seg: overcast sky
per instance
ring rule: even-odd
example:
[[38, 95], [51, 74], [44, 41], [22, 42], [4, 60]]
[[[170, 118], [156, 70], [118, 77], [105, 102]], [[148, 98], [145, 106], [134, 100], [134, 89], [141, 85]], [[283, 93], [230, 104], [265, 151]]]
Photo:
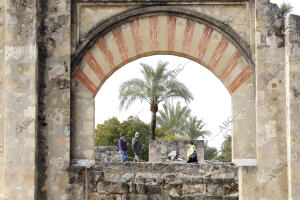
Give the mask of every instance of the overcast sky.
[[[207, 124], [206, 129], [212, 132], [211, 136], [207, 137], [210, 146], [220, 148], [223, 139], [223, 135], [230, 133], [230, 129], [228, 132], [224, 131], [220, 133], [220, 126], [223, 126], [223, 122], [230, 118], [231, 114], [231, 96], [219, 79], [208, 70], [195, 62], [181, 57], [166, 55], [159, 55], [155, 56], [145, 57], [129, 63], [117, 71], [106, 81], [97, 94], [95, 104], [95, 125], [102, 123], [109, 118], [115, 116], [121, 121], [126, 120], [130, 115], [137, 116], [146, 123], [150, 123], [151, 118], [150, 107], [146, 102], [142, 103], [138, 102], [134, 103], [127, 111], [120, 111], [119, 108], [118, 90], [121, 83], [130, 79], [143, 76], [140, 71], [141, 67], [139, 63], [143, 62], [155, 67], [159, 60], [169, 62], [168, 69], [173, 69], [180, 65], [185, 66], [183, 71], [178, 75], [178, 79], [186, 85], [191, 91], [194, 96], [194, 100], [188, 106], [192, 109], [192, 114], [203, 120]], [[290, 2], [294, 8], [292, 13], [300, 15], [300, 4], [299, 0], [285, 0], [285, 2]], [[271, 0], [272, 3], [282, 4], [283, 0]]]

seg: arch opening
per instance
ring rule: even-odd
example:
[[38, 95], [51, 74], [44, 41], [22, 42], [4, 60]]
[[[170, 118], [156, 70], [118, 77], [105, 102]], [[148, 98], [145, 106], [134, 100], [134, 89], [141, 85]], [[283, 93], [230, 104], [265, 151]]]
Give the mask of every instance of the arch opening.
[[[208, 140], [210, 146], [220, 148], [222, 141], [222, 137], [226, 134], [231, 134], [231, 124], [224, 125], [232, 115], [231, 110], [231, 95], [226, 89], [221, 81], [207, 69], [193, 61], [182, 57], [166, 55], [156, 55], [154, 56], [144, 57], [128, 63], [112, 74], [102, 86], [95, 98], [95, 127], [96, 129], [98, 124], [103, 124], [105, 120], [115, 117], [121, 122], [126, 120], [131, 116], [137, 117], [147, 124], [150, 124], [151, 118], [148, 103], [136, 101], [128, 110], [120, 110], [118, 94], [121, 83], [133, 78], [143, 78], [140, 72], [141, 68], [140, 63], [146, 63], [155, 68], [159, 60], [169, 62], [167, 69], [170, 70], [175, 70], [180, 69], [178, 76], [178, 80], [185, 84], [194, 96], [194, 100], [189, 104], [187, 104], [183, 101], [177, 100], [173, 101], [174, 106], [176, 102], [180, 102], [182, 106], [188, 106], [192, 111], [191, 115], [195, 116], [199, 119], [203, 120], [206, 125], [204, 130], [209, 130], [212, 134], [205, 138]], [[162, 110], [163, 102], [159, 104], [159, 110]]]
[[[254, 68], [250, 58], [245, 52], [242, 47], [233, 41], [232, 37], [225, 33], [215, 26], [207, 25], [216, 22], [212, 19], [212, 23], [201, 23], [193, 18], [183, 17], [183, 15], [175, 15], [155, 12], [139, 18], [130, 18], [130, 20], [125, 22], [121, 21], [117, 26], [112, 26], [99, 37], [95, 39], [93, 44], [89, 43], [88, 49], [84, 49], [81, 60], [74, 62], [73, 78], [72, 93], [76, 98], [72, 105], [72, 112], [73, 119], [72, 132], [75, 137], [73, 137], [71, 152], [73, 158], [94, 158], [94, 138], [93, 136], [95, 124], [94, 120], [95, 100], [94, 98], [102, 85], [114, 72], [126, 64], [141, 57], [160, 54], [165, 55], [174, 55], [184, 57], [194, 61], [205, 67], [213, 73], [224, 85], [231, 95], [232, 101], [232, 116], [237, 116], [233, 122], [233, 151], [232, 155], [233, 159], [256, 159], [255, 112], [255, 77], [253, 76]], [[249, 144], [249, 140], [253, 141]]]

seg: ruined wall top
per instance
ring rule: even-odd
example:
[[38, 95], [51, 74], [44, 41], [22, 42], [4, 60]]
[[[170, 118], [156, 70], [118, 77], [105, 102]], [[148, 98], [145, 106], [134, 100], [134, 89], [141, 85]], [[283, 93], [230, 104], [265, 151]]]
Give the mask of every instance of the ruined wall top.
[[[188, 148], [189, 141], [188, 140], [170, 141], [166, 141], [153, 140], [149, 141], [149, 162], [164, 162], [169, 161], [170, 158], [168, 158], [170, 153], [176, 150], [176, 154], [179, 158], [183, 159], [187, 157], [186, 156]], [[194, 144], [195, 145], [198, 159], [198, 161], [203, 161], [204, 159], [204, 141], [202, 140], [193, 140]], [[187, 161], [182, 161], [185, 162]]]
[[235, 3], [248, 2], [251, 0], [183, 0], [185, 1], [179, 0], [76, 0], [76, 2], [106, 2], [104, 3], [110, 2], [114, 2], [119, 3], [117, 2], [127, 3], [131, 3], [135, 2], [142, 3], [148, 3], [152, 2], [159, 3], [163, 3], [167, 4], [170, 2], [183, 3], [188, 2], [189, 4], [194, 3]]
[[212, 162], [203, 162], [199, 165], [189, 164], [174, 164], [152, 163], [106, 163], [96, 162], [96, 165], [88, 170], [88, 173], [84, 173], [82, 169], [70, 168], [70, 180], [72, 184], [69, 189], [71, 199], [83, 199], [82, 195], [84, 188], [84, 179], [88, 180], [88, 198], [92, 200], [97, 199], [183, 199], [225, 199], [238, 200], [238, 169], [230, 163]]

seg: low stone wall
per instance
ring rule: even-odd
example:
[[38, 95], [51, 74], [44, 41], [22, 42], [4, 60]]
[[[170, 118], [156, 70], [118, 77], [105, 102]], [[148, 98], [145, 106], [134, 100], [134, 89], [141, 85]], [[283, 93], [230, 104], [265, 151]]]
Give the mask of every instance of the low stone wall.
[[[81, 177], [85, 174], [75, 169], [70, 172], [70, 180], [72, 180], [70, 190], [70, 194], [74, 195], [73, 200], [79, 199], [78, 196], [86, 191], [86, 199], [91, 200], [104, 200], [115, 199], [119, 200], [136, 199], [142, 199], [140, 200], [151, 199], [161, 200], [168, 199], [201, 199], [219, 200], [230, 199], [234, 200], [238, 199], [238, 173], [237, 168], [230, 163], [212, 162], [205, 161], [200, 164], [186, 164], [146, 163], [102, 163], [98, 162], [91, 168], [87, 172], [88, 178]], [[85, 180], [88, 190], [84, 189], [83, 179]]]
[[95, 146], [95, 159], [99, 160], [101, 162], [119, 162], [120, 160], [120, 156], [116, 146]]
[[[185, 140], [175, 141], [167, 141], [151, 140], [153, 141], [149, 141], [149, 162], [166, 162], [168, 161], [167, 157], [170, 152], [176, 150], [180, 158], [186, 158], [186, 156], [188, 149], [188, 145], [189, 141]], [[204, 160], [204, 141], [202, 140], [193, 140], [194, 144], [196, 148], [198, 158], [198, 162]]]

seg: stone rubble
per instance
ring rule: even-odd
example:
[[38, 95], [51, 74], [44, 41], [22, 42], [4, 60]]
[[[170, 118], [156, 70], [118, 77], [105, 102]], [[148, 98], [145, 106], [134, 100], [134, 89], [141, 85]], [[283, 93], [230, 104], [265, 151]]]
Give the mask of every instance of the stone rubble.
[[[81, 180], [87, 178], [88, 192], [87, 196], [89, 200], [132, 199], [154, 199], [158, 200], [173, 199], [203, 199], [234, 200], [238, 199], [238, 170], [232, 163], [212, 162], [203, 161], [199, 164], [184, 164], [146, 163], [103, 163], [97, 162], [92, 168], [88, 169], [87, 176], [75, 167], [72, 180]], [[75, 194], [73, 199], [77, 199], [83, 190], [84, 185], [79, 181], [76, 185], [75, 181], [72, 184], [72, 194]]]

